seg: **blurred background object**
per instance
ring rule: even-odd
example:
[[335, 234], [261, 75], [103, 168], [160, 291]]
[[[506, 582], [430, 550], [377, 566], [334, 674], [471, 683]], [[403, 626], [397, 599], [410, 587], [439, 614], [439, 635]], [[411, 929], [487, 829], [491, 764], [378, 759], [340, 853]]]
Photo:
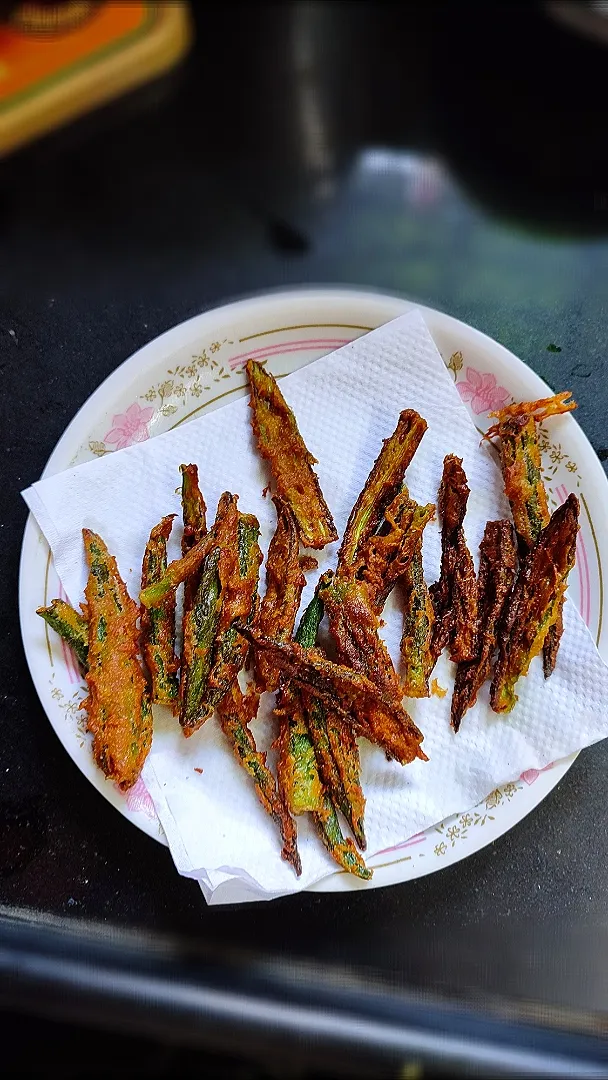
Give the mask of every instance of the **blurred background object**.
[[60, 3], [1, 3], [0, 13], [0, 154], [5, 153], [167, 71], [183, 56], [190, 42], [190, 27], [187, 6], [181, 3], [164, 4], [129, 2], [74, 2], [66, 0]]
[[548, 14], [567, 26], [576, 30], [587, 37], [608, 43], [608, 5], [605, 0], [561, 0], [548, 0], [546, 7]]

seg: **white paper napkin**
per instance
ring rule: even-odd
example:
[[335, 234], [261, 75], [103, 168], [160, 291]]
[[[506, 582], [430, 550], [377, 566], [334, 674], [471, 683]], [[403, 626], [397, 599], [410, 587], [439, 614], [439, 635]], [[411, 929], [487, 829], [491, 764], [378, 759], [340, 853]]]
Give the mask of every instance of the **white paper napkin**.
[[[475, 559], [486, 521], [508, 515], [500, 474], [488, 444], [482, 444], [419, 312], [412, 312], [288, 376], [281, 384], [307, 445], [319, 461], [318, 477], [340, 534], [384, 438], [392, 433], [401, 408], [416, 408], [430, 425], [405, 478], [414, 499], [435, 502], [446, 453], [461, 455], [471, 488], [465, 531]], [[565, 632], [554, 677], [545, 682], [539, 660], [518, 686], [520, 701], [507, 718], [490, 711], [486, 686], [455, 737], [449, 725], [450, 696], [413, 702], [408, 707], [425, 736], [424, 748], [430, 760], [401, 767], [364, 741], [360, 742], [369, 856], [398, 843], [450, 815], [473, 806], [497, 786], [532, 768], [538, 769], [608, 735], [608, 670], [572, 603], [565, 604]], [[196, 461], [211, 517], [222, 490], [239, 493], [241, 509], [259, 516], [264, 554], [275, 525], [273, 504], [261, 495], [269, 476], [254, 447], [246, 398], [163, 435], [36, 483], [23, 494], [51, 546], [57, 571], [72, 602], [80, 601], [87, 578], [80, 531], [84, 525], [100, 532], [113, 552], [132, 595], [137, 597], [142, 554], [150, 528], [166, 513], [179, 510], [179, 464]], [[305, 817], [297, 820], [303, 872], [299, 880], [282, 860], [276, 827], [259, 805], [252, 783], [236, 762], [214, 717], [186, 741], [175, 719], [159, 708], [155, 713], [154, 740], [143, 774], [180, 873], [197, 878], [208, 902], [234, 902], [278, 896], [301, 889], [336, 869]], [[402, 616], [396, 600], [389, 598], [382, 633], [397, 663]], [[425, 530], [424, 563], [428, 581], [439, 574], [440, 532], [436, 521]], [[268, 749], [275, 733], [271, 714], [272, 698], [266, 694], [253, 730], [260, 749]], [[442, 685], [451, 689], [454, 668], [443, 656], [434, 672]], [[336, 543], [320, 554], [320, 571], [335, 563]], [[302, 602], [307, 603], [319, 574], [311, 574]], [[179, 530], [172, 541], [177, 554]]]

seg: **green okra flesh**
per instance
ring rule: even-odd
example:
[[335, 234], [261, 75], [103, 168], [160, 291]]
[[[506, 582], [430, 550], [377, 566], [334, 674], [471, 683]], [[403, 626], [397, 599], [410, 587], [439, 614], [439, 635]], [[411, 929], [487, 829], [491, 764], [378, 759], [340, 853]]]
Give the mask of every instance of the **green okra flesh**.
[[86, 671], [88, 664], [88, 625], [86, 619], [66, 602], [60, 599], [54, 599], [49, 606], [37, 609], [37, 614], [54, 630], [60, 635], [73, 650], [82, 668]]
[[[151, 678], [152, 702], [174, 708], [178, 700], [179, 685], [176, 673], [177, 665], [175, 654], [175, 591], [166, 595], [157, 607], [143, 608], [141, 618], [142, 650], [143, 656]], [[141, 584], [143, 589], [160, 581], [166, 572], [167, 564], [167, 541], [171, 531], [174, 515], [167, 515], [151, 531], [143, 559]]]
[[180, 724], [186, 734], [191, 734], [201, 726], [213, 710], [205, 703], [204, 699], [213, 658], [213, 653], [220, 613], [221, 595], [218, 567], [220, 553], [219, 548], [213, 548], [203, 565], [199, 584], [193, 603], [184, 620], [184, 639], [180, 711]]

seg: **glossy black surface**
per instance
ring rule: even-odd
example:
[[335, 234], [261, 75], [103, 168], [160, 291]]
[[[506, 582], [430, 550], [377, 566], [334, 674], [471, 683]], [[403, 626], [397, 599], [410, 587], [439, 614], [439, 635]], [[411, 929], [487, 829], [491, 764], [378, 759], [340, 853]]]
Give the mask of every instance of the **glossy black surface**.
[[[595, 971], [602, 957], [591, 945], [605, 919], [607, 889], [606, 744], [586, 750], [544, 804], [508, 834], [464, 862], [411, 884], [353, 895], [310, 895], [238, 908], [207, 909], [195, 883], [178, 878], [167, 851], [128, 824], [89, 786], [59, 745], [35, 694], [24, 660], [17, 618], [17, 571], [26, 512], [18, 491], [36, 479], [67, 423], [100, 381], [133, 351], [169, 327], [202, 310], [250, 292], [299, 283], [340, 283], [397, 291], [462, 318], [507, 345], [553, 386], [570, 388], [581, 405], [577, 418], [603, 461], [608, 457], [606, 368], [608, 363], [608, 198], [604, 106], [605, 51], [549, 24], [533, 6], [525, 19], [513, 4], [501, 9], [479, 29], [480, 13], [433, 5], [419, 10], [357, 4], [295, 4], [283, 7], [233, 7], [197, 17], [198, 43], [185, 65], [165, 80], [5, 161], [0, 168], [1, 541], [0, 608], [4, 613], [0, 670], [0, 898], [10, 911], [23, 908], [36, 919], [48, 914], [178, 935], [185, 949], [244, 948], [266, 958], [295, 956], [325, 964], [456, 993], [477, 985], [594, 1010], [606, 1007], [604, 986], [578, 980], [577, 959]], [[589, 933], [560, 978], [529, 968], [513, 948], [511, 968], [500, 943], [507, 928], [521, 924], [568, 935], [574, 925]], [[483, 965], [462, 963], [456, 953], [434, 961], [423, 946], [432, 940], [476, 942], [478, 926], [484, 927]], [[499, 71], [515, 64], [519, 77], [506, 88]]]

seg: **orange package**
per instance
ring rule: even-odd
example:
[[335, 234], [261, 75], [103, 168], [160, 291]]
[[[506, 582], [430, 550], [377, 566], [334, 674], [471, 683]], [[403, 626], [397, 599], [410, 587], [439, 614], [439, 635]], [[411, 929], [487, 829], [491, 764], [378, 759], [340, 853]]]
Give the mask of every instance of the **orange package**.
[[180, 3], [161, 4], [134, 2], [64, 2], [53, 4], [20, 3], [14, 6], [6, 22], [0, 25], [0, 156], [36, 137], [128, 91], [171, 68], [185, 53], [192, 39], [188, 6]]

